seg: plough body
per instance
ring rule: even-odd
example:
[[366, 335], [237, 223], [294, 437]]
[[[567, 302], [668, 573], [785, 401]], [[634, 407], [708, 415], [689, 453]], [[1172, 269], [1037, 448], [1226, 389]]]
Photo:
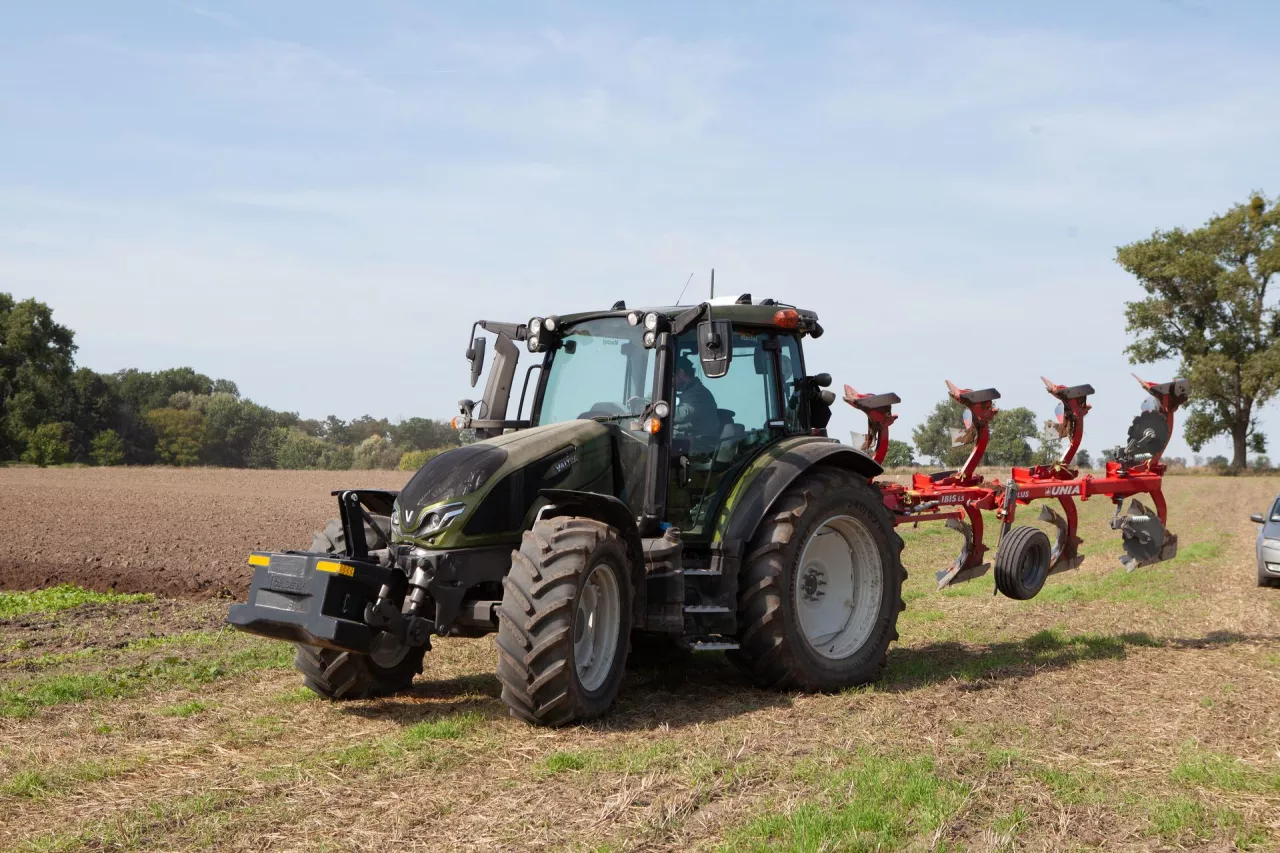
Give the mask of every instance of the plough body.
[[[1126, 550], [1121, 560], [1128, 570], [1175, 557], [1178, 537], [1167, 530], [1167, 508], [1162, 492], [1163, 452], [1172, 434], [1174, 414], [1188, 399], [1188, 384], [1183, 378], [1160, 384], [1137, 379], [1150, 396], [1149, 407], [1133, 421], [1127, 445], [1116, 448], [1115, 459], [1105, 461], [1104, 475], [1082, 475], [1072, 464], [1082, 441], [1091, 385], [1063, 386], [1042, 378], [1048, 392], [1058, 400], [1057, 429], [1068, 444], [1060, 459], [1052, 464], [1012, 468], [1008, 481], [986, 480], [976, 472], [985, 456], [999, 392], [994, 389], [970, 390], [947, 383], [950, 398], [965, 408], [965, 428], [955, 441], [974, 446], [960, 470], [912, 474], [911, 485], [876, 481], [896, 526], [941, 520], [963, 536], [963, 547], [951, 566], [937, 573], [939, 588], [985, 575], [989, 568], [982, 511], [994, 511], [1001, 527], [996, 557], [996, 589], [1012, 598], [1027, 599], [1038, 593], [1048, 576], [1080, 566], [1077, 499], [1084, 501], [1098, 495], [1110, 498], [1117, 507], [1111, 526], [1121, 532]], [[846, 384], [844, 400], [868, 416], [868, 427], [862, 449], [882, 464], [888, 452], [889, 428], [897, 419], [891, 407], [901, 400], [896, 394], [862, 395]], [[1052, 544], [1038, 527], [1014, 527], [1018, 507], [1042, 500], [1056, 500], [1060, 511], [1042, 503], [1038, 520], [1054, 525], [1058, 534]], [[1155, 510], [1148, 509], [1135, 495], [1148, 495]], [[1121, 511], [1125, 497], [1132, 497], [1127, 510]]]

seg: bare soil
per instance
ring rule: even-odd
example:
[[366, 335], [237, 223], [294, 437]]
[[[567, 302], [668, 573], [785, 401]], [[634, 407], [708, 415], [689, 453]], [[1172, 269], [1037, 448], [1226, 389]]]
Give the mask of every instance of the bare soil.
[[245, 560], [250, 550], [309, 547], [311, 534], [336, 514], [335, 488], [401, 488], [410, 474], [394, 471], [351, 471], [323, 472], [150, 468], [68, 469], [0, 468], [0, 589], [32, 589], [66, 582], [101, 591], [152, 592], [174, 598], [242, 597], [253, 574]]

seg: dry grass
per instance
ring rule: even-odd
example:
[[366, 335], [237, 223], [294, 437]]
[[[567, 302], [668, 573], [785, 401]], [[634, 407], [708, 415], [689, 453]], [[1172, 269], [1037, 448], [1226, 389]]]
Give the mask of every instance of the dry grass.
[[1023, 604], [991, 596], [989, 578], [940, 595], [932, 590], [932, 571], [949, 560], [953, 534], [908, 530], [909, 601], [886, 679], [873, 687], [824, 697], [754, 691], [717, 655], [665, 672], [632, 672], [615, 713], [593, 725], [558, 731], [532, 730], [508, 718], [499, 700], [491, 641], [440, 641], [412, 693], [387, 700], [334, 705], [310, 698], [276, 655], [240, 654], [235, 667], [208, 668], [243, 649], [189, 636], [38, 660], [10, 650], [0, 690], [21, 693], [33, 679], [138, 672], [126, 694], [39, 705], [24, 717], [0, 717], [0, 850], [379, 850], [404, 845], [427, 849], [738, 850], [1278, 850], [1280, 835], [1280, 591], [1254, 588], [1252, 512], [1275, 496], [1280, 480], [1188, 477], [1167, 484], [1182, 555], [1177, 562], [1124, 575], [1112, 558], [1119, 549], [1105, 523], [1108, 503], [1086, 503], [1082, 526], [1092, 555], [1081, 570], [1052, 580], [1040, 598]]

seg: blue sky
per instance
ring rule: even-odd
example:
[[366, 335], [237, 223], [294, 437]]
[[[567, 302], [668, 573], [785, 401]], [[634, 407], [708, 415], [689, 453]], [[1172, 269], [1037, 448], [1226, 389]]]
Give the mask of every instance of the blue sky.
[[[1098, 388], [1085, 446], [1095, 451], [1118, 442], [1142, 398], [1128, 371], [1166, 379], [1171, 365], [1131, 367], [1124, 356], [1123, 303], [1141, 292], [1114, 262], [1114, 248], [1168, 226], [1197, 224], [1259, 189], [1280, 193], [1279, 8], [1275, 4], [1140, 0], [1124, 3], [598, 3], [0, 2], [0, 290], [44, 300], [77, 332], [80, 363], [104, 371], [186, 365], [235, 380], [254, 400], [307, 415], [449, 416], [468, 388], [462, 351], [470, 321], [673, 300], [691, 272], [699, 289], [714, 265], [720, 290], [776, 297], [819, 310], [829, 334], [809, 347], [808, 364], [862, 390], [900, 393], [903, 436], [945, 393], [943, 381], [1001, 388], [1006, 406], [1029, 405], [1046, 418], [1053, 408], [1037, 377]], [[838, 411], [835, 435], [863, 427], [859, 415]], [[1280, 444], [1280, 417], [1269, 407], [1263, 420]]]

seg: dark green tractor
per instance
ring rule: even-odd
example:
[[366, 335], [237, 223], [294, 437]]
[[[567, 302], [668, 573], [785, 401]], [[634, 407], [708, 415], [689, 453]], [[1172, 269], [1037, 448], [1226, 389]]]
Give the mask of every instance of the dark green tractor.
[[[464, 400], [454, 426], [474, 432], [477, 440], [428, 460], [400, 492], [355, 489], [338, 492], [340, 514], [305, 552], [256, 553], [249, 602], [233, 606], [228, 621], [240, 629], [298, 643], [297, 664], [312, 690], [335, 699], [384, 695], [409, 687], [435, 637], [496, 635], [502, 696], [514, 715], [533, 724], [561, 725], [602, 715], [616, 699], [626, 664], [698, 651], [725, 651], [761, 686], [812, 691], [838, 689], [875, 680], [884, 665], [902, 603], [901, 543], [878, 490], [868, 481], [882, 470], [868, 455], [825, 436], [833, 399], [828, 374], [806, 374], [802, 339], [823, 333], [815, 313], [745, 296], [688, 307], [630, 311], [620, 302], [611, 310], [533, 319], [528, 324], [476, 323], [467, 352], [474, 387], [483, 367], [488, 332], [497, 336], [483, 400]], [[519, 352], [519, 341], [533, 354], [512, 416], [509, 412]]]

